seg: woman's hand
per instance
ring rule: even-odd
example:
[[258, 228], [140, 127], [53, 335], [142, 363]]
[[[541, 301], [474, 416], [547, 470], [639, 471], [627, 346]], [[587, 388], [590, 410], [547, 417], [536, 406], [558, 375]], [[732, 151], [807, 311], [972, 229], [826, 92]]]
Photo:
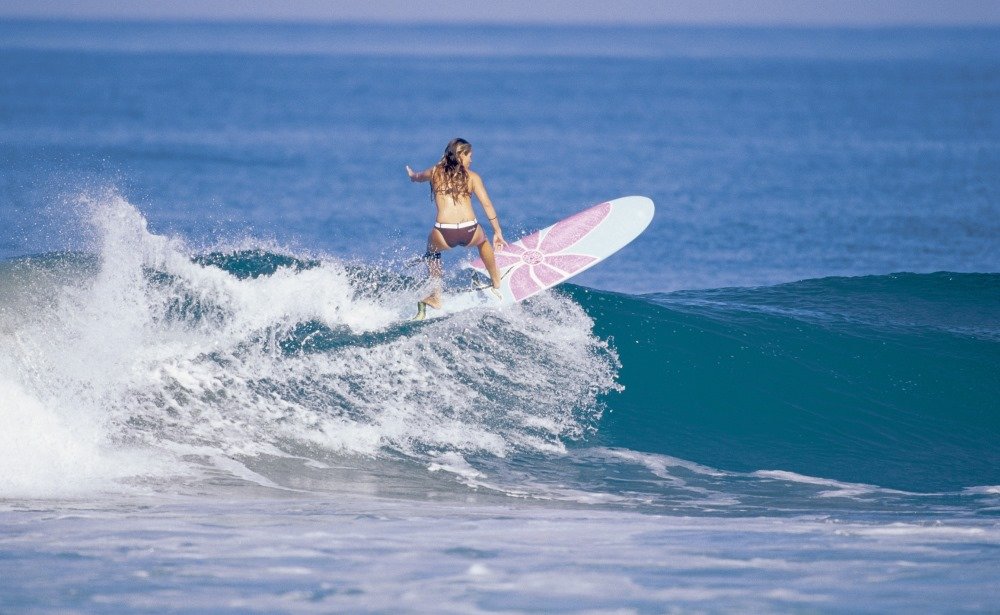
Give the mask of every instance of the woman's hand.
[[426, 182], [431, 180], [433, 167], [419, 172], [415, 171], [407, 165], [406, 170], [411, 182]]
[[494, 234], [493, 241], [494, 248], [498, 250], [503, 247], [507, 245], [507, 243], [504, 239], [501, 232], [499, 231]]

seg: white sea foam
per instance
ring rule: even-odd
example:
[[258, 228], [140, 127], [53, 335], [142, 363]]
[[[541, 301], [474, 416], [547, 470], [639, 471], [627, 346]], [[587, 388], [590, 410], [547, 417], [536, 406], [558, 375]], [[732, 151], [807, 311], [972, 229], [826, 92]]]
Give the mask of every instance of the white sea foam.
[[789, 471], [767, 470], [752, 472], [751, 476], [788, 482], [828, 487], [833, 488], [818, 493], [816, 497], [855, 497], [867, 495], [876, 492], [885, 493], [904, 494], [905, 492], [882, 488], [872, 485], [845, 482], [829, 479], [808, 476]]
[[[69, 605], [85, 610], [98, 586], [102, 603], [116, 610], [169, 611], [183, 592], [188, 608], [208, 612], [242, 609], [314, 613], [382, 610], [456, 613], [565, 611], [584, 612], [797, 612], [803, 610], [918, 612], [930, 610], [988, 611], [996, 601], [996, 548], [999, 532], [990, 519], [964, 519], [923, 527], [910, 523], [847, 522], [831, 523], [796, 517], [749, 518], [677, 517], [529, 505], [473, 506], [386, 499], [299, 500], [285, 497], [271, 500], [162, 502], [150, 507], [90, 507], [76, 514], [22, 513], [16, 517], [18, 533], [0, 532], [7, 561], [8, 596], [50, 603], [70, 597]], [[22, 583], [45, 577], [46, 582], [22, 591]], [[80, 559], [102, 565], [81, 568]]]
[[1000, 495], [1000, 485], [990, 485], [986, 486], [968, 487], [962, 492], [971, 495]]
[[[87, 485], [73, 476], [81, 461], [141, 447], [152, 462], [147, 466], [110, 464], [115, 470], [94, 466], [85, 471], [110, 483], [155, 470], [162, 459], [189, 459], [185, 446], [208, 452], [194, 455], [207, 465], [241, 455], [292, 454], [312, 448], [343, 454], [376, 456], [389, 452], [425, 459], [447, 469], [428, 452], [505, 456], [516, 450], [562, 452], [565, 439], [584, 436], [600, 416], [597, 395], [615, 387], [615, 352], [589, 333], [592, 322], [574, 302], [551, 294], [502, 312], [460, 314], [445, 320], [404, 328], [400, 321], [419, 286], [372, 289], [370, 273], [359, 275], [335, 259], [321, 258], [309, 267], [284, 267], [269, 275], [239, 277], [219, 267], [198, 262], [180, 239], [151, 233], [142, 214], [118, 195], [105, 194], [83, 198], [97, 259], [97, 267], [68, 259], [59, 280], [46, 278], [47, 290], [17, 288], [18, 297], [4, 298], [1, 333], [13, 351], [0, 366], [8, 438], [44, 452], [39, 466], [68, 484]], [[54, 479], [25, 479], [44, 495]], [[250, 476], [230, 464], [229, 470], [265, 487], [267, 478]], [[33, 294], [52, 297], [44, 306], [25, 298]], [[58, 448], [40, 444], [53, 439], [66, 443]]]
[[696, 474], [718, 477], [725, 476], [725, 472], [689, 461], [666, 455], [640, 452], [626, 449], [598, 449], [609, 457], [638, 463], [644, 466], [657, 476], [667, 480], [684, 482], [669, 472], [669, 468], [681, 468]]
[[485, 475], [470, 465], [460, 454], [453, 452], [446, 452], [435, 457], [435, 461], [429, 464], [428, 469], [432, 472], [443, 471], [455, 474], [469, 481], [481, 478]]
[[110, 448], [104, 440], [100, 428], [82, 414], [60, 413], [51, 409], [25, 391], [18, 383], [0, 378], [0, 464], [0, 498], [45, 497], [69, 497], [118, 488], [115, 480], [165, 470], [160, 464], [134, 451]]

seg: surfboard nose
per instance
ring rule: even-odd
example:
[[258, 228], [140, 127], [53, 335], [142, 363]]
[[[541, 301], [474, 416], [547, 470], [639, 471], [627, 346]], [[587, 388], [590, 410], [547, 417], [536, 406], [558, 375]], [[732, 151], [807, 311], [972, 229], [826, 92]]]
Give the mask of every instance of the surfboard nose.
[[649, 197], [634, 195], [619, 198], [611, 202], [617, 208], [621, 208], [631, 218], [637, 229], [637, 233], [642, 233], [651, 222], [655, 214], [655, 206], [653, 202]]

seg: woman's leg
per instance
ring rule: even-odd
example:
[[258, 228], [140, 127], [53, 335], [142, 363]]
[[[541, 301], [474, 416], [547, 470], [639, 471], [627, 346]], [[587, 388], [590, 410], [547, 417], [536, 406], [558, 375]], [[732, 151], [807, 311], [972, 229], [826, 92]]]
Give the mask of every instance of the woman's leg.
[[479, 227], [470, 243], [477, 246], [481, 257], [488, 271], [491, 278], [493, 288], [500, 288], [501, 277], [497, 268], [495, 258], [494, 251], [491, 244], [486, 238], [483, 228]]
[[437, 228], [432, 228], [427, 241], [427, 254], [426, 258], [430, 277], [432, 282], [432, 293], [421, 301], [434, 308], [441, 308], [441, 281], [443, 273], [440, 257], [440, 253], [450, 248], [441, 233]]

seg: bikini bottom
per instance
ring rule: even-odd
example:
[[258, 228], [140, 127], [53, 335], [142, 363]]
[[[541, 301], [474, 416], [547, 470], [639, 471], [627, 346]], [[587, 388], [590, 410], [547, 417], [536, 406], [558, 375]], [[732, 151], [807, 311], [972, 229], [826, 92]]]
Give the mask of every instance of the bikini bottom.
[[[472, 221], [455, 224], [435, 223], [435, 227], [441, 234], [449, 249], [458, 246], [470, 246], [473, 239], [479, 226], [477, 221], [473, 220]], [[477, 246], [485, 241], [485, 235], [478, 244], [474, 244]]]

